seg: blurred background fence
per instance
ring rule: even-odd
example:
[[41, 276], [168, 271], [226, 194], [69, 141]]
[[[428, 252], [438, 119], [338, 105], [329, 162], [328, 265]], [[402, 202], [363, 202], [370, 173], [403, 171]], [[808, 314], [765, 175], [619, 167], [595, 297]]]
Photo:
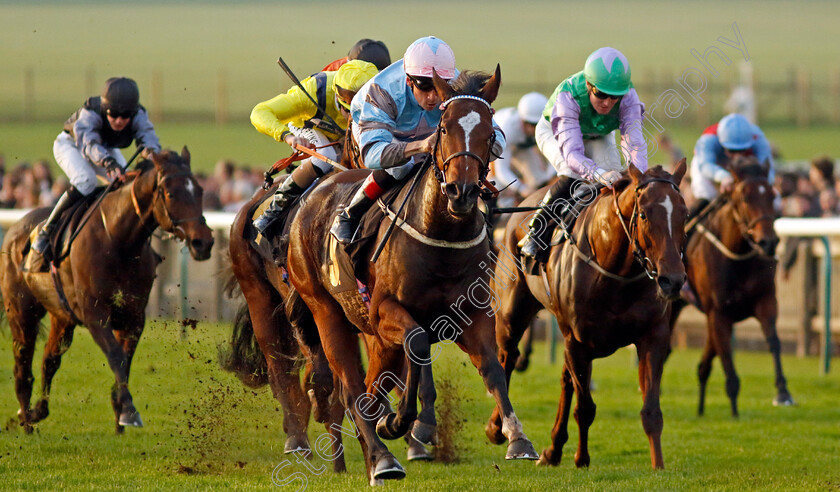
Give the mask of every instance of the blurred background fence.
[[[749, 87], [754, 93], [758, 122], [763, 125], [786, 125], [804, 128], [814, 125], [840, 125], [840, 65], [817, 77], [806, 67], [791, 65], [786, 72], [768, 77], [746, 64], [739, 70], [726, 70], [717, 78], [708, 78], [705, 90], [697, 97], [705, 102], [700, 104], [683, 91], [679, 83], [685, 73], [672, 68], [634, 67], [634, 83], [641, 98], [649, 107], [667, 90], [676, 91], [688, 103], [677, 124], [693, 126], [707, 125], [716, 121], [726, 113], [727, 102], [738, 87]], [[218, 125], [246, 121], [255, 101], [270, 94], [255, 96], [247, 91], [237, 90], [239, 76], [221, 68], [215, 71], [214, 80], [186, 88], [182, 82], [183, 73], [158, 70], [135, 75], [144, 90], [143, 101], [155, 122], [214, 122]], [[7, 89], [0, 97], [0, 122], [53, 122], [65, 118], [84, 101], [67, 98], [80, 93], [96, 95], [110, 71], [93, 66], [62, 75], [61, 85], [78, 89], [57, 91], [54, 75], [45, 69], [31, 66], [16, 75], [8, 72], [3, 75]], [[551, 95], [559, 80], [550, 80], [539, 71], [535, 71], [533, 80], [527, 83], [517, 80], [504, 84], [504, 94], [517, 96], [535, 90]], [[277, 91], [289, 89], [290, 82], [283, 80], [278, 83]]]

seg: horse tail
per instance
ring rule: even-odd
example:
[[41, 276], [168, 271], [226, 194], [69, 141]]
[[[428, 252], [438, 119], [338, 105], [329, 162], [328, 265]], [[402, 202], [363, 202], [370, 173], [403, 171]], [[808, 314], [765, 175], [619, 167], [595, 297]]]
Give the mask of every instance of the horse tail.
[[228, 267], [220, 273], [225, 277], [224, 292], [229, 299], [239, 299], [240, 301], [233, 323], [230, 341], [228, 344], [220, 344], [218, 348], [219, 365], [225, 370], [234, 373], [243, 384], [251, 388], [258, 388], [268, 384], [268, 375], [267, 362], [256, 339], [247, 304], [235, 277], [232, 268]]

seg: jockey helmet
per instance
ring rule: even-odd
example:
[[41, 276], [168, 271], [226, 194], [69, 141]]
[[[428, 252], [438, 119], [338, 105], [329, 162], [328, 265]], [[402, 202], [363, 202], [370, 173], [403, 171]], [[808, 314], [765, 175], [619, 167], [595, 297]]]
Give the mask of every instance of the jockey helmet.
[[348, 56], [348, 60], [362, 60], [374, 64], [378, 70], [382, 70], [392, 63], [389, 51], [387, 47], [382, 41], [378, 41], [365, 38], [357, 42], [349, 51]]
[[433, 36], [428, 36], [417, 40], [410, 45], [404, 54], [404, 68], [407, 75], [418, 77], [432, 77], [434, 69], [440, 78], [451, 79], [456, 76], [455, 59], [453, 51], [445, 42]]
[[[372, 63], [361, 60], [351, 60], [340, 67], [333, 79], [333, 90], [337, 93], [339, 88], [347, 91], [356, 92], [369, 80], [378, 73], [377, 67]], [[344, 105], [346, 104], [339, 98], [340, 103]]]
[[722, 118], [718, 124], [716, 134], [722, 147], [728, 150], [737, 151], [745, 150], [752, 145], [753, 137], [753, 131], [752, 126], [744, 116], [736, 113], [732, 113]]
[[605, 47], [597, 50], [590, 55], [585, 62], [584, 73], [586, 81], [600, 91], [613, 96], [623, 96], [631, 89], [631, 72], [629, 64], [625, 56], [619, 51], [610, 47]]
[[548, 100], [544, 95], [538, 92], [531, 92], [521, 97], [517, 106], [517, 112], [521, 120], [527, 123], [535, 125], [539, 122]]
[[108, 79], [101, 93], [101, 109], [107, 113], [111, 112], [125, 114], [136, 113], [139, 107], [139, 90], [135, 81], [129, 78], [121, 77], [113, 77]]

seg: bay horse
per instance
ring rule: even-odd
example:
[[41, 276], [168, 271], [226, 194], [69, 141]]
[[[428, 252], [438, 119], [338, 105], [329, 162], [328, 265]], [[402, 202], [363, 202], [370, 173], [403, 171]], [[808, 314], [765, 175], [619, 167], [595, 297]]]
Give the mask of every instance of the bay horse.
[[[343, 402], [358, 434], [371, 484], [406, 476], [403, 468], [379, 438], [395, 439], [407, 433], [415, 419], [412, 435], [425, 443], [434, 431], [434, 388], [431, 370], [433, 356], [431, 344], [443, 339], [452, 340], [469, 355], [503, 412], [505, 437], [510, 441], [506, 459], [537, 459], [536, 451], [527, 439], [509, 401], [503, 370], [496, 357], [492, 312], [488, 314], [489, 302], [476, 298], [475, 291], [490, 280], [490, 247], [484, 219], [477, 205], [481, 183], [486, 175], [494, 136], [491, 105], [502, 81], [498, 65], [493, 76], [477, 72], [463, 72], [452, 86], [435, 74], [432, 81], [444, 107], [431, 159], [416, 173], [416, 192], [409, 194], [409, 186], [398, 192], [396, 203], [407, 197], [408, 216], [396, 219], [392, 210], [377, 226], [376, 239], [381, 239], [391, 219], [398, 222], [376, 263], [366, 261], [360, 267], [370, 292], [369, 310], [362, 310], [345, 298], [341, 300], [329, 293], [330, 277], [323, 267], [330, 238], [329, 229], [337, 208], [367, 175], [367, 170], [352, 170], [335, 174], [311, 192], [292, 223], [288, 257], [289, 279], [311, 311], [329, 364], [341, 383]], [[379, 389], [383, 376], [399, 377], [407, 365], [408, 371], [396, 413], [391, 412], [387, 399]], [[359, 331], [366, 335], [369, 365], [365, 376], [357, 347]], [[418, 393], [424, 410], [418, 415], [417, 404]]]
[[[334, 390], [333, 377], [318, 339], [311, 315], [305, 305], [293, 302], [290, 298], [297, 295], [285, 279], [286, 271], [276, 265], [272, 259], [260, 255], [251, 240], [256, 234], [252, 224], [252, 216], [256, 208], [266, 197], [274, 194], [272, 189], [264, 193], [257, 193], [238, 212], [231, 227], [229, 248], [232, 270], [247, 304], [247, 317], [238, 319], [234, 326], [231, 349], [223, 365], [225, 369], [236, 372], [245, 385], [256, 387], [268, 384], [283, 410], [283, 428], [287, 436], [283, 453], [299, 453], [311, 458], [311, 448], [307, 434], [308, 424], [313, 403], [316, 421], [324, 423], [331, 438], [333, 470], [341, 473], [346, 470], [342, 447], [342, 435], [340, 429], [344, 408]], [[300, 374], [300, 359], [305, 356], [306, 368], [302, 385]], [[295, 334], [312, 337], [305, 343], [299, 344]], [[297, 211], [296, 203], [289, 211], [289, 221]], [[299, 311], [286, 313], [284, 306], [294, 307]], [[289, 321], [290, 317], [296, 321], [297, 333]], [[258, 377], [264, 370], [268, 380]]]
[[[732, 416], [738, 417], [737, 401], [740, 385], [732, 356], [733, 324], [753, 316], [759, 321], [773, 359], [777, 394], [773, 401], [774, 405], [793, 405], [794, 401], [787, 388], [780, 357], [781, 346], [776, 329], [778, 310], [775, 279], [776, 269], [775, 249], [779, 241], [774, 229], [775, 211], [774, 207], [775, 191], [768, 179], [769, 163], [760, 164], [754, 156], [738, 156], [728, 167], [735, 181], [733, 191], [722, 196], [722, 202], [701, 221], [687, 244], [686, 256], [688, 283], [696, 295], [700, 310], [707, 315], [707, 337], [697, 372], [699, 380], [698, 414], [703, 416], [704, 410], [706, 385], [711, 372], [713, 358], [718, 355], [725, 373], [725, 390], [730, 401]], [[675, 303], [672, 325], [676, 323], [679, 314], [687, 302]]]
[[[202, 191], [190, 169], [190, 156], [185, 146], [180, 155], [171, 151], [154, 154], [151, 161], [140, 161], [135, 178], [106, 195], [90, 212], [92, 216], [79, 231], [67, 255], [55, 269], [57, 281], [51, 280], [51, 273], [23, 272], [19, 267], [30, 246], [30, 233], [51, 211], [47, 208], [39, 208], [29, 213], [9, 229], [2, 246], [0, 290], [13, 337], [15, 390], [20, 406], [18, 414], [21, 425], [27, 433], [32, 432], [34, 424], [47, 417], [52, 380], [61, 363], [61, 357], [71, 345], [76, 325], [84, 325], [107, 358], [115, 379], [111, 392], [117, 434], [123, 433], [125, 426], [142, 426], [142, 421], [128, 389], [130, 365], [145, 325], [145, 310], [160, 257], [151, 249], [150, 238], [157, 227], [184, 241], [194, 259], [201, 261], [209, 258], [214, 240], [202, 214]], [[51, 326], [43, 357], [40, 398], [34, 408], [29, 407], [33, 384], [32, 363], [41, 318], [48, 313], [51, 319]], [[61, 285], [63, 294], [55, 287]]]
[[[552, 246], [547, 261], [538, 275], [526, 274], [520, 265], [517, 245], [527, 230], [529, 213], [519, 212], [509, 221], [496, 269], [494, 288], [500, 300], [496, 316], [496, 331], [500, 358], [509, 383], [519, 352], [517, 345], [529, 323], [541, 308], [548, 309], [556, 318], [565, 343], [560, 399], [550, 446], [541, 453], [539, 464], [554, 465], [560, 464], [563, 446], [568, 439], [567, 427], [573, 391], [577, 398], [575, 416], [579, 429], [579, 441], [574, 463], [579, 467], [589, 466], [588, 433], [594, 420], [596, 407], [590, 392], [592, 360], [608, 356], [621, 347], [635, 343], [639, 359], [638, 376], [643, 399], [641, 417], [644, 430], [648, 437], [653, 468], [664, 468], [660, 442], [663, 420], [659, 399], [663, 365], [670, 350], [670, 319], [671, 301], [678, 297], [686, 276], [681, 256], [687, 210], [678, 186], [686, 170], [684, 158], [671, 175], [658, 166], [643, 173], [630, 163], [627, 177], [615, 183], [613, 191], [606, 190], [595, 197], [594, 187], [585, 188], [583, 203], [591, 202], [577, 218], [567, 239]], [[493, 442], [502, 441], [498, 407], [488, 421], [487, 434]], [[545, 193], [545, 189], [526, 199], [523, 205], [534, 206]]]

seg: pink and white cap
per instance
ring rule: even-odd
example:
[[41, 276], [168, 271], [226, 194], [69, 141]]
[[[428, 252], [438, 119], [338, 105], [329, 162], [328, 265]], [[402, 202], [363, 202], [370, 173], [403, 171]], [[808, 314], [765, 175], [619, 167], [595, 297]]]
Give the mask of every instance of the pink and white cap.
[[404, 69], [406, 74], [419, 77], [432, 77], [433, 68], [442, 79], [453, 79], [456, 74], [454, 53], [446, 43], [432, 35], [417, 40], [410, 45], [404, 54]]

